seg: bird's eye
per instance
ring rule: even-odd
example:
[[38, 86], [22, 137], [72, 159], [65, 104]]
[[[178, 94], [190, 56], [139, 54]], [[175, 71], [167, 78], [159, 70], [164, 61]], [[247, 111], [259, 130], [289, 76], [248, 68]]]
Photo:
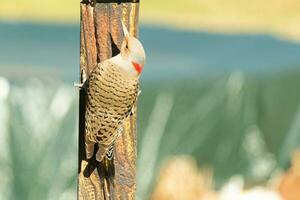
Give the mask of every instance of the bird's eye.
[[125, 48], [128, 49], [128, 45], [127, 42]]

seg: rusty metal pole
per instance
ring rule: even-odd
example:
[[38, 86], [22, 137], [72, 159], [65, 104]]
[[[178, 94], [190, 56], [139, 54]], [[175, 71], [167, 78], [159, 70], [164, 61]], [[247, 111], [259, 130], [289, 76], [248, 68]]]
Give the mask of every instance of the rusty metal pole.
[[[123, 38], [123, 34], [121, 20], [129, 27], [130, 34], [137, 37], [138, 33], [138, 24], [139, 0], [96, 0], [92, 2], [83, 0], [80, 4], [81, 19], [80, 30], [80, 62], [81, 82], [85, 80], [84, 74], [88, 75], [98, 63], [103, 61], [119, 53], [119, 49]], [[115, 187], [112, 189], [110, 199], [130, 200], [135, 199], [136, 187], [136, 118], [135, 114], [125, 123], [122, 136], [117, 139], [115, 147]], [[84, 117], [86, 97], [85, 92], [81, 90], [79, 98], [79, 141], [78, 184], [78, 199], [83, 200], [100, 200], [105, 199], [103, 191], [105, 186], [98, 173], [97, 168], [97, 162], [94, 157], [88, 161], [86, 158], [84, 144]]]

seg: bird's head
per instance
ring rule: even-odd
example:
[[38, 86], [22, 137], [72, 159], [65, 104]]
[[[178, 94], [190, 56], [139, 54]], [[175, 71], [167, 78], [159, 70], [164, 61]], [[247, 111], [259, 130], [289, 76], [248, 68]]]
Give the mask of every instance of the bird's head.
[[122, 21], [123, 30], [124, 34], [124, 39], [122, 43], [120, 53], [123, 59], [127, 60], [130, 64], [131, 69], [128, 70], [130, 70], [138, 75], [140, 75], [143, 69], [145, 62], [145, 54], [144, 49], [140, 41], [136, 38], [132, 36], [130, 36], [128, 31], [126, 27]]

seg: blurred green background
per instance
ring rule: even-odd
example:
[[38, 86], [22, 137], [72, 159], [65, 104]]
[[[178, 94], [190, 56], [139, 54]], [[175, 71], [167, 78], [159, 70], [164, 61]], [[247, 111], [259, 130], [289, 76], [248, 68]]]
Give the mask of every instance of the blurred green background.
[[[216, 188], [220, 187], [233, 175], [240, 174], [251, 184], [267, 181], [276, 171], [288, 168], [291, 154], [300, 144], [300, 109], [299, 105], [300, 63], [300, 30], [298, 24], [300, 16], [300, 1], [270, 0], [266, 1], [202, 0], [188, 0], [182, 6], [182, 1], [153, 1], [141, 1], [140, 17], [141, 15], [140, 38], [144, 45], [147, 56], [147, 63], [141, 79], [142, 94], [139, 100], [138, 121], [138, 199], [147, 199], [152, 190], [159, 168], [170, 155], [190, 154], [194, 157], [200, 167], [209, 167], [213, 169]], [[0, 176], [0, 199], [76, 199], [77, 151], [78, 92], [72, 85], [79, 77], [79, 2], [69, 0], [65, 1], [50, 0], [46, 2], [13, 0], [0, 2]]]

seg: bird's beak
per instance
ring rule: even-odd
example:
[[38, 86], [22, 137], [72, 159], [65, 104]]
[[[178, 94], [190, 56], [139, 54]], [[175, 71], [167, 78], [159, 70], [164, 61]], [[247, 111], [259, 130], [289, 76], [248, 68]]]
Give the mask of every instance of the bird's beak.
[[124, 21], [121, 21], [124, 35], [126, 37], [130, 36], [129, 35], [129, 34], [128, 30], [123, 22]]

